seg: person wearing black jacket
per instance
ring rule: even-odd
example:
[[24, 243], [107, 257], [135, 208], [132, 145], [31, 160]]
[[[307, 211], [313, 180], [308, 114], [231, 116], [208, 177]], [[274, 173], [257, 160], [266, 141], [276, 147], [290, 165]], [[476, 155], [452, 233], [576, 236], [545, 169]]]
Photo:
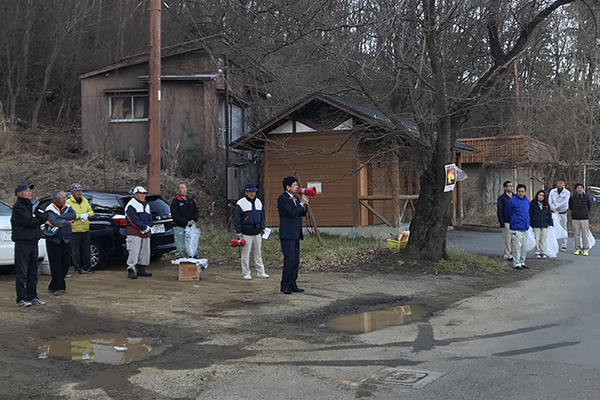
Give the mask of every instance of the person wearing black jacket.
[[539, 190], [536, 194], [533, 201], [531, 202], [529, 211], [530, 215], [530, 225], [535, 235], [536, 243], [535, 253], [537, 258], [548, 258], [544, 251], [545, 251], [545, 245], [548, 229], [549, 226], [553, 226], [552, 212], [549, 205], [545, 192], [543, 190]]
[[576, 192], [569, 200], [569, 208], [571, 211], [571, 216], [576, 250], [574, 254], [577, 255], [582, 254], [585, 256], [589, 256], [589, 211], [590, 213], [592, 203], [588, 195], [584, 193], [584, 188], [582, 184], [576, 184]]
[[[187, 195], [187, 188], [185, 184], [180, 184], [176, 196], [173, 200], [170, 207], [173, 220], [174, 232], [174, 240], [176, 248], [175, 257], [180, 258], [185, 257], [186, 252], [185, 237], [185, 228], [189, 226], [195, 225], [199, 217], [199, 212], [196, 203], [193, 198]], [[196, 254], [188, 254], [188, 257], [196, 257]]]
[[26, 184], [18, 184], [15, 189], [15, 193], [17, 200], [13, 207], [11, 216], [12, 236], [12, 241], [15, 243], [14, 248], [15, 254], [14, 258], [16, 271], [16, 298], [17, 306], [25, 307], [33, 305], [43, 305], [46, 303], [38, 298], [37, 289], [37, 280], [38, 242], [41, 237], [41, 231], [40, 226], [46, 222], [48, 218], [44, 211], [38, 208], [39, 202], [36, 200], [32, 201], [32, 194], [31, 190], [35, 186]]
[[504, 247], [504, 259], [508, 261], [512, 261], [512, 242], [510, 232], [510, 225], [508, 220], [506, 220], [505, 213], [506, 205], [513, 195], [513, 184], [509, 181], [505, 181], [503, 185], [504, 189], [504, 193], [498, 197], [497, 204], [497, 213], [498, 221], [502, 230], [503, 239]]
[[241, 258], [242, 274], [243, 278], [248, 280], [252, 279], [249, 265], [250, 253], [254, 251], [254, 260], [258, 278], [268, 278], [269, 276], [265, 271], [265, 267], [262, 258], [261, 251], [262, 236], [265, 232], [264, 212], [262, 202], [257, 197], [257, 189], [254, 183], [248, 183], [245, 187], [245, 196], [238, 200], [236, 204], [235, 223], [235, 228], [238, 239], [242, 239], [247, 243], [242, 247]]

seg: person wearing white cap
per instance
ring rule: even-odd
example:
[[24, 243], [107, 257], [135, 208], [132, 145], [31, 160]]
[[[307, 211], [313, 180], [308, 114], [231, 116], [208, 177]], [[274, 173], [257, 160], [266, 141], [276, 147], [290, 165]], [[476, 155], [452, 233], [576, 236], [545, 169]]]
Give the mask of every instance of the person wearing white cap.
[[149, 277], [153, 275], [145, 270], [149, 264], [151, 252], [150, 245], [151, 228], [153, 223], [150, 207], [145, 200], [147, 191], [143, 187], [139, 186], [133, 189], [133, 193], [134, 197], [126, 204], [125, 211], [127, 223], [126, 230], [127, 237], [126, 242], [128, 253], [129, 253], [127, 261], [128, 278], [136, 280], [138, 276]]

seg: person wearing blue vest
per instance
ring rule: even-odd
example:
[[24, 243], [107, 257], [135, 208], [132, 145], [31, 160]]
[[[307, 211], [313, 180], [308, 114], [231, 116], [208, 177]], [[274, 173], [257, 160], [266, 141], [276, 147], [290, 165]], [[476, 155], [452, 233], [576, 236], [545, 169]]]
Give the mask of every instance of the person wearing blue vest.
[[257, 272], [257, 276], [261, 278], [267, 278], [270, 276], [265, 273], [265, 269], [261, 253], [261, 245], [262, 235], [265, 231], [264, 212], [262, 202], [257, 197], [257, 189], [254, 183], [248, 183], [245, 187], [245, 196], [237, 201], [236, 205], [235, 222], [235, 227], [237, 238], [245, 240], [246, 244], [242, 247], [241, 260], [243, 279], [249, 280], [252, 279], [249, 265], [250, 253], [254, 251], [254, 261]]
[[306, 206], [308, 203], [308, 199], [304, 194], [300, 200], [296, 195], [298, 192], [298, 185], [297, 180], [293, 177], [287, 177], [282, 180], [284, 191], [278, 198], [278, 208], [280, 223], [279, 234], [282, 251], [284, 256], [281, 286], [281, 291], [285, 294], [290, 294], [293, 292], [304, 292], [304, 289], [300, 289], [296, 283], [298, 275], [299, 261], [299, 253], [300, 247], [299, 240], [303, 239], [302, 224], [302, 217], [306, 215]]
[[510, 225], [510, 233], [512, 240], [512, 247], [513, 265], [515, 269], [519, 270], [528, 268], [525, 264], [527, 250], [528, 236], [528, 232], [530, 225], [530, 203], [526, 195], [526, 186], [520, 183], [517, 187], [516, 196], [512, 196], [508, 202], [505, 209], [505, 216]]

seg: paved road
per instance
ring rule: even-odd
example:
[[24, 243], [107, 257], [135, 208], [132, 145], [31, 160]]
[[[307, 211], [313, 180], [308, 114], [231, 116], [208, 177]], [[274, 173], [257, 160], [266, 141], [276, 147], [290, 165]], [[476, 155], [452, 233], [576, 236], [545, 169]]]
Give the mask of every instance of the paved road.
[[[597, 249], [588, 257], [577, 257], [571, 253], [560, 253], [559, 258], [569, 260], [567, 264], [539, 274], [533, 278], [465, 300], [425, 321], [402, 326], [396, 326], [358, 336], [357, 342], [346, 345], [332, 343], [326, 346], [298, 343], [291, 352], [286, 338], [271, 338], [256, 349], [262, 356], [249, 361], [243, 374], [238, 373], [245, 360], [238, 360], [231, 376], [221, 376], [208, 385], [200, 398], [223, 399], [284, 399], [289, 398], [312, 399], [351, 399], [355, 398], [396, 399], [600, 399], [600, 257]], [[501, 255], [502, 236], [497, 233], [453, 232], [449, 234], [449, 245], [473, 252]], [[411, 388], [387, 382], [380, 377], [397, 369], [442, 373], [441, 377], [420, 388]]]

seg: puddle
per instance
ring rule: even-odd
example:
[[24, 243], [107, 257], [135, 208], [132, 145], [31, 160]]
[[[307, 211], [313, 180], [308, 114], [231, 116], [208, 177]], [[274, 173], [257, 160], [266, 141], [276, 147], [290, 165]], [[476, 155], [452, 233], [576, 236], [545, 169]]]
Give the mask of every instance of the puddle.
[[39, 359], [52, 358], [67, 360], [79, 361], [85, 363], [98, 363], [116, 365], [120, 365], [143, 360], [160, 354], [171, 345], [165, 345], [159, 339], [143, 338], [128, 338], [112, 334], [105, 334], [84, 338], [73, 338], [67, 341], [61, 341], [51, 342], [38, 347]]
[[389, 326], [405, 324], [422, 318], [435, 310], [435, 308], [422, 305], [405, 305], [389, 309], [363, 313], [337, 318], [328, 321], [323, 325], [330, 330], [351, 333], [364, 333], [379, 330]]

